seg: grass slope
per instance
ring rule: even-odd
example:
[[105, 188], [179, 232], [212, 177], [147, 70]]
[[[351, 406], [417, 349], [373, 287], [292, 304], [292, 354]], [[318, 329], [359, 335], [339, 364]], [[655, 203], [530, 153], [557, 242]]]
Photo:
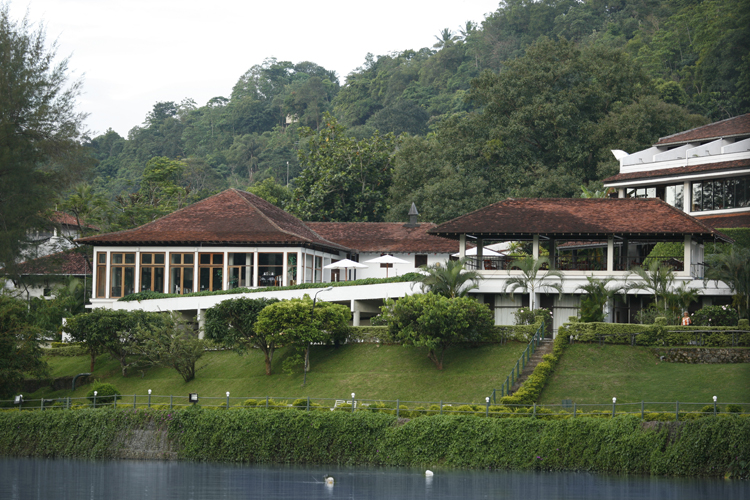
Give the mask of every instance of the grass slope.
[[750, 363], [734, 364], [689, 364], [660, 362], [649, 348], [618, 345], [575, 344], [567, 347], [549, 382], [541, 394], [539, 402], [543, 404], [561, 404], [562, 399], [571, 399], [578, 404], [605, 403], [616, 397], [619, 403], [647, 401], [656, 402], [702, 402], [707, 405], [715, 394], [721, 403], [750, 403]]
[[[351, 344], [336, 348], [328, 346], [313, 347], [311, 351], [311, 370], [307, 376], [307, 385], [302, 387], [302, 369], [291, 375], [282, 372], [282, 364], [287, 352], [279, 349], [273, 360], [273, 376], [265, 376], [262, 353], [255, 351], [243, 357], [228, 351], [206, 353], [199, 361], [196, 379], [186, 384], [174, 369], [152, 368], [143, 371], [131, 371], [126, 378], [121, 376], [119, 364], [106, 355], [98, 357], [93, 375], [94, 379], [114, 384], [122, 394], [147, 394], [148, 389], [159, 395], [174, 395], [182, 398], [192, 391], [204, 396], [222, 397], [227, 390], [234, 397], [248, 398], [252, 397], [297, 398], [301, 397], [345, 399], [354, 391], [359, 399], [422, 401], [482, 402], [494, 387], [499, 387], [525, 348], [525, 344], [511, 342], [503, 346], [499, 345], [450, 349], [446, 352], [444, 369], [439, 372], [426, 356], [426, 350], [410, 347], [369, 344]], [[54, 377], [69, 376], [89, 371], [89, 358], [85, 356], [73, 357], [47, 357]], [[43, 389], [27, 397], [84, 396], [92, 387], [86, 384], [74, 392]]]

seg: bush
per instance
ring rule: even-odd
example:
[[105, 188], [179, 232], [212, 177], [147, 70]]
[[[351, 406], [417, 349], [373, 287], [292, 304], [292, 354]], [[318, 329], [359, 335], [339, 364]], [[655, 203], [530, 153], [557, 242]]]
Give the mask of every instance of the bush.
[[737, 326], [739, 318], [737, 311], [729, 306], [723, 305], [725, 306], [706, 306], [694, 313], [691, 318], [694, 326]]
[[743, 410], [742, 406], [734, 404], [730, 404], [726, 406], [726, 412], [729, 413], [741, 413], [744, 411]]
[[94, 392], [97, 391], [96, 401], [97, 405], [113, 404], [115, 400], [119, 400], [120, 393], [112, 384], [95, 382], [91, 390], [87, 393], [86, 397], [93, 402], [94, 400]]
[[552, 313], [549, 309], [541, 308], [533, 310], [533, 311], [526, 307], [522, 307], [515, 312], [514, 315], [516, 319], [516, 325], [534, 325], [540, 321], [544, 322], [545, 328], [545, 334], [550, 337], [552, 333]]
[[[714, 406], [712, 405], [707, 405], [703, 407], [702, 407], [700, 411], [701, 413], [712, 414], [714, 413]], [[716, 412], [718, 413], [721, 411], [720, 408], [716, 407]]]

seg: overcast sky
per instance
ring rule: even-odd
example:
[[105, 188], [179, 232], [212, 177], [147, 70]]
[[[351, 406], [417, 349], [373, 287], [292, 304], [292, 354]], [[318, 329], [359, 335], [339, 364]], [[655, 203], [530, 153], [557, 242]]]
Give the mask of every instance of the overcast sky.
[[498, 7], [498, 0], [382, 0], [378, 2], [335, 1], [180, 0], [11, 0], [10, 10], [13, 19], [20, 19], [28, 9], [31, 22], [45, 22], [49, 42], [58, 39], [59, 56], [71, 56], [70, 67], [74, 76], [84, 76], [84, 93], [80, 99], [80, 110], [89, 113], [87, 128], [96, 135], [111, 127], [123, 136], [133, 127], [142, 123], [156, 101], [179, 101], [190, 96], [200, 107], [214, 96], [228, 96], [239, 77], [252, 66], [270, 57], [294, 62], [311, 61], [337, 73], [343, 85], [347, 74], [363, 64], [366, 54], [383, 55], [391, 52], [432, 46], [443, 27], [456, 31], [468, 20], [480, 22]]

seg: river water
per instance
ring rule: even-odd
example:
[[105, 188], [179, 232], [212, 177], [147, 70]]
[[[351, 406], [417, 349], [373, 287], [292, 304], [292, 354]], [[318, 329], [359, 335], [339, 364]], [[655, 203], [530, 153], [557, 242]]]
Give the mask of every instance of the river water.
[[[139, 499], [327, 499], [525, 499], [648, 499], [673, 500], [750, 498], [750, 482], [733, 480], [603, 475], [584, 473], [563, 473], [520, 471], [435, 470], [432, 478], [425, 477], [423, 469], [401, 468], [365, 468], [244, 465], [149, 461], [94, 461], [67, 459], [34, 459], [0, 458], [0, 499], [76, 500], [81, 499]], [[334, 486], [326, 485], [323, 478], [327, 474], [334, 478]]]

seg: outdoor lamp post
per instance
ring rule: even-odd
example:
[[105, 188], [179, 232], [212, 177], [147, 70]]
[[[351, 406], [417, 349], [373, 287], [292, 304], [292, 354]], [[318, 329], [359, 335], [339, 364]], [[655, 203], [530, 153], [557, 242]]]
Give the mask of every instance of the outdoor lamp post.
[[615, 397], [613, 397], [612, 400], [613, 405], [612, 412], [612, 417], [616, 416], [615, 415], [615, 407], [617, 398]]
[[152, 407], [151, 406], [151, 397], [152, 391], [150, 388], [148, 391], [148, 408]]
[[[303, 387], [306, 383], [306, 375], [308, 371], [309, 367], [309, 357], [310, 343], [308, 340], [305, 356], [304, 364], [304, 368]], [[311, 312], [311, 325], [314, 320], [314, 310], [317, 299], [317, 295], [322, 292], [326, 292], [332, 290], [331, 285], [329, 287], [319, 290], [314, 294], [314, 297]]]
[[96, 399], [98, 392], [99, 391], [94, 391], [93, 395], [94, 395], [93, 403], [93, 407], [96, 408]]
[[488, 416], [489, 407], [490, 403], [490, 397], [487, 397], [485, 398], [486, 402], [486, 416]]
[[19, 405], [19, 412], [22, 408], [23, 398], [23, 395], [16, 395], [13, 403]]
[[713, 396], [714, 416], [715, 415], [717, 414], [717, 396]]
[[355, 410], [355, 392], [351, 393], [352, 403], [352, 412], [356, 411]]
[[193, 404], [195, 407], [195, 405], [198, 401], [198, 394], [196, 393], [189, 393], [189, 402]]
[[226, 399], [227, 397], [226, 404], [227, 410], [229, 407], [229, 401], [230, 393], [228, 390], [226, 393]]

